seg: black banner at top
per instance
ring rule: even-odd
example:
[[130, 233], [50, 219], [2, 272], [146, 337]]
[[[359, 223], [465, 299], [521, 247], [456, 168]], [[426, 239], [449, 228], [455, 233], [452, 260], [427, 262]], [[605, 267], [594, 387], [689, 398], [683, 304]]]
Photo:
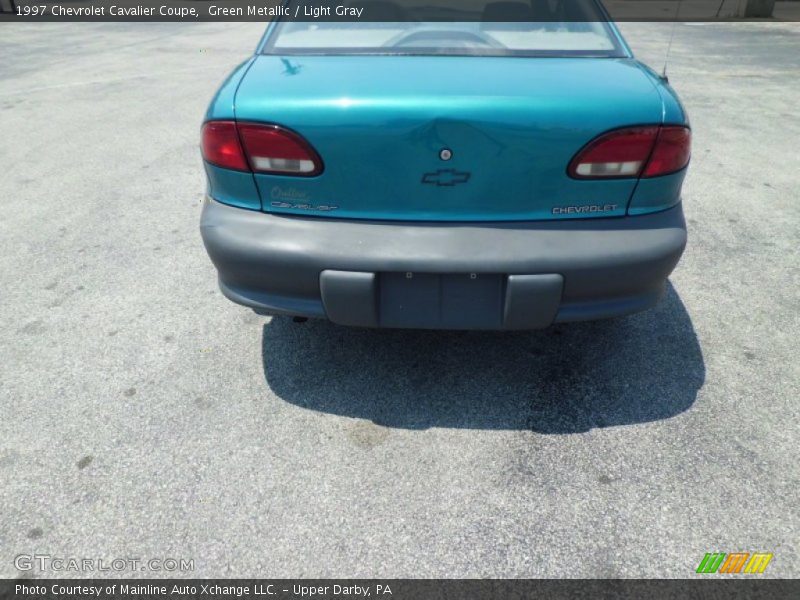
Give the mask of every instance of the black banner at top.
[[610, 20], [617, 21], [696, 21], [767, 20], [800, 21], [800, 1], [794, 0], [216, 0], [62, 0], [58, 1], [16, 0], [0, 0], [0, 21], [188, 21], [260, 21], [283, 20], [290, 21], [441, 22], [590, 22]]

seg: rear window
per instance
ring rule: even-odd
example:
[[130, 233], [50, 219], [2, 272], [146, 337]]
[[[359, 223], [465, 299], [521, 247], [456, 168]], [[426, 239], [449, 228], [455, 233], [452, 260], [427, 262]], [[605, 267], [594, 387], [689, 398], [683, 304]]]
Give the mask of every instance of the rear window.
[[522, 0], [518, 1], [456, 0], [405, 0], [395, 3], [379, 0], [358, 0], [348, 5], [366, 8], [363, 14], [388, 19], [379, 22], [339, 20], [278, 21], [262, 50], [268, 54], [378, 54], [510, 56], [625, 56], [624, 52], [594, 0]]

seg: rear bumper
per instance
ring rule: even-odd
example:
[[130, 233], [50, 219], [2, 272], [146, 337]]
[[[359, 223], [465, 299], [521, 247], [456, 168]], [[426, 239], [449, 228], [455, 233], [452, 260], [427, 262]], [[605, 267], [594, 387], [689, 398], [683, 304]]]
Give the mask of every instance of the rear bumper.
[[219, 273], [220, 288], [228, 298], [264, 314], [282, 314], [326, 318], [345, 325], [469, 329], [532, 329], [558, 322], [614, 317], [643, 310], [655, 304], [663, 292], [667, 278], [677, 263], [686, 245], [686, 231], [681, 204], [657, 214], [618, 218], [506, 223], [424, 223], [364, 221], [283, 216], [233, 208], [206, 198], [201, 221], [201, 233], [208, 252]]

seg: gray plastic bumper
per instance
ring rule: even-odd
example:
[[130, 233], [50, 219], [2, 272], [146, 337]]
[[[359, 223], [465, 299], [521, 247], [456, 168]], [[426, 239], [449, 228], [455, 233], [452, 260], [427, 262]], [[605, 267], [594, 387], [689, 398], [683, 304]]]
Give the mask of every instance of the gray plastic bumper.
[[661, 213], [623, 218], [494, 223], [421, 223], [349, 220], [280, 216], [231, 207], [206, 199], [200, 229], [210, 257], [218, 269], [221, 290], [230, 299], [265, 314], [284, 314], [326, 318], [348, 326], [472, 329], [534, 329], [556, 322], [612, 317], [643, 310], [658, 302], [667, 278], [679, 260], [687, 240], [681, 204]]

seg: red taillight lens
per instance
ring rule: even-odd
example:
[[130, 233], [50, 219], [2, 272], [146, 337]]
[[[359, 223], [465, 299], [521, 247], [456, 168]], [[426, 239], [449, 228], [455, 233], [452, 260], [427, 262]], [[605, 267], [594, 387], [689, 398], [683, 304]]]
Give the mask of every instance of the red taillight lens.
[[322, 172], [323, 167], [321, 159], [311, 146], [299, 135], [276, 125], [249, 123], [236, 123], [232, 121], [210, 121], [203, 126], [202, 137], [202, 149], [205, 160], [220, 167], [239, 170], [299, 176], [314, 176]]
[[202, 153], [205, 160], [217, 166], [229, 169], [249, 171], [249, 167], [241, 146], [235, 123], [231, 121], [213, 121], [205, 123], [202, 129]]
[[240, 136], [253, 171], [292, 175], [311, 176], [319, 174], [322, 170], [322, 162], [318, 155], [302, 137], [279, 126], [244, 123], [238, 125]]
[[617, 130], [601, 135], [584, 148], [572, 161], [569, 168], [570, 176], [577, 178], [603, 178], [638, 177], [652, 150], [658, 131], [658, 126], [648, 126]]
[[660, 130], [656, 144], [642, 177], [654, 177], [676, 172], [686, 167], [689, 162], [691, 151], [691, 133], [688, 128], [677, 126], [664, 126]]
[[611, 131], [596, 138], [577, 154], [568, 167], [568, 172], [571, 177], [581, 179], [654, 177], [671, 173], [682, 169], [688, 164], [690, 149], [690, 132], [688, 128], [677, 126], [642, 126]]

